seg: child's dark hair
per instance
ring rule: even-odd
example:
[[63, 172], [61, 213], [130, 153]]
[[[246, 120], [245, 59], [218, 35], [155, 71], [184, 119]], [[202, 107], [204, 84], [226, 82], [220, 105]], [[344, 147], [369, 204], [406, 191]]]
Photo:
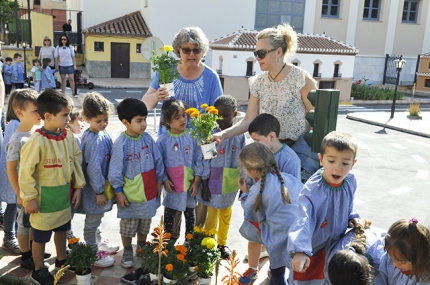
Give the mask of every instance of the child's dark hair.
[[82, 110], [78, 108], [74, 107], [71, 111], [69, 115], [70, 119], [69, 123], [70, 122], [72, 122], [76, 120], [82, 121], [83, 120], [82, 115]]
[[244, 147], [240, 153], [238, 159], [240, 164], [247, 170], [255, 170], [262, 173], [260, 181], [260, 192], [255, 202], [254, 206], [254, 210], [257, 211], [261, 208], [262, 193], [265, 186], [266, 174], [274, 170], [276, 173], [281, 183], [281, 190], [283, 198], [285, 204], [287, 203], [291, 203], [291, 200], [288, 194], [287, 188], [285, 187], [283, 178], [279, 169], [277, 163], [273, 154], [268, 147], [258, 142], [254, 142]]
[[171, 122], [173, 117], [178, 113], [180, 109], [186, 110], [185, 109], [185, 107], [182, 101], [177, 99], [173, 99], [175, 100], [170, 100], [165, 102], [162, 106], [161, 113], [162, 111], [163, 120], [162, 124], [168, 129], [170, 129], [170, 126], [165, 122]]
[[36, 106], [38, 93], [32, 89], [19, 89], [15, 91], [16, 93], [14, 97], [12, 102], [12, 106], [13, 110], [20, 109], [25, 109], [27, 104], [32, 103]]
[[265, 136], [265, 137], [269, 135], [269, 133], [274, 132], [277, 138], [278, 136], [279, 138], [280, 128], [280, 124], [277, 118], [272, 115], [265, 113], [258, 115], [250, 124], [248, 128], [248, 133], [250, 134], [255, 133], [261, 136]]
[[19, 58], [17, 57], [21, 57], [23, 56], [19, 53], [15, 53], [14, 55], [14, 59]]
[[40, 65], [41, 64], [40, 60], [38, 58], [34, 58], [32, 61], [32, 63], [34, 66], [37, 61]]
[[371, 224], [371, 220], [364, 220], [364, 227], [360, 225], [354, 228], [353, 230], [355, 234], [355, 240], [350, 244], [349, 248], [338, 251], [331, 259], [328, 265], [328, 269], [327, 270], [330, 281], [332, 285], [365, 285], [370, 284], [374, 277], [374, 271], [372, 266], [373, 260], [366, 252], [366, 235], [364, 229], [368, 229]]
[[402, 219], [395, 222], [389, 229], [385, 238], [385, 249], [388, 251], [392, 251], [394, 255], [399, 257], [398, 259], [406, 260], [412, 263], [412, 268], [410, 275], [414, 275], [418, 281], [423, 280], [425, 283], [430, 281], [430, 229], [422, 224], [418, 223], [417, 219]]
[[16, 115], [14, 111], [13, 104], [14, 98], [16, 97], [17, 93], [24, 89], [16, 89], [10, 93], [8, 100], [8, 103], [6, 111], [6, 119], [5, 117], [6, 122], [10, 122], [12, 120], [18, 120], [19, 122], [19, 118]]
[[323, 156], [327, 147], [334, 147], [337, 151], [341, 152], [346, 150], [350, 150], [354, 153], [354, 160], [357, 154], [358, 147], [357, 143], [350, 134], [342, 132], [336, 131], [332, 131], [324, 137], [321, 143], [321, 149], [320, 154]]
[[221, 105], [228, 106], [232, 108], [234, 112], [237, 112], [238, 104], [236, 98], [230, 95], [221, 95], [215, 100], [214, 105], [215, 107]]
[[50, 66], [51, 60], [50, 58], [43, 58], [42, 62], [42, 66], [45, 70], [47, 66]]
[[83, 115], [86, 119], [90, 119], [97, 116], [102, 114], [105, 115], [110, 115], [110, 107], [108, 101], [100, 93], [96, 92], [91, 92], [87, 93], [84, 99], [82, 106], [82, 113]]
[[73, 103], [69, 97], [62, 93], [54, 89], [46, 89], [37, 97], [37, 106], [38, 112], [42, 119], [45, 119], [44, 115], [47, 113], [53, 114], [54, 116], [58, 113], [64, 108], [73, 109]]
[[133, 98], [127, 97], [122, 101], [118, 104], [117, 108], [118, 118], [121, 120], [126, 119], [130, 124], [132, 120], [132, 119], [137, 116], [147, 116], [148, 112], [146, 105], [140, 100]]
[[12, 62], [14, 60], [10, 57], [6, 57], [5, 61], [8, 62], [8, 61]]

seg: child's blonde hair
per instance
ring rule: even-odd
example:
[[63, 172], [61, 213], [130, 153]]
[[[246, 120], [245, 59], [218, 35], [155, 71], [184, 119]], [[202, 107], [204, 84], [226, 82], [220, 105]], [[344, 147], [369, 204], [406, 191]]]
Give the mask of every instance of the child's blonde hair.
[[281, 191], [283, 198], [284, 204], [291, 203], [291, 200], [288, 194], [287, 188], [285, 187], [283, 178], [279, 169], [277, 163], [273, 154], [268, 147], [258, 142], [254, 142], [244, 147], [239, 155], [238, 159], [240, 164], [247, 170], [253, 170], [257, 171], [261, 173], [260, 186], [260, 192], [255, 202], [254, 206], [254, 210], [257, 211], [261, 208], [262, 193], [265, 186], [266, 174], [272, 171], [275, 171], [281, 183]]
[[272, 28], [267, 28], [261, 31], [257, 35], [257, 40], [264, 39], [269, 39], [269, 43], [275, 48], [273, 49], [282, 48], [283, 54], [285, 58], [288, 55], [294, 55], [297, 49], [298, 43], [298, 39], [297, 34], [291, 26], [287, 23], [284, 23]]

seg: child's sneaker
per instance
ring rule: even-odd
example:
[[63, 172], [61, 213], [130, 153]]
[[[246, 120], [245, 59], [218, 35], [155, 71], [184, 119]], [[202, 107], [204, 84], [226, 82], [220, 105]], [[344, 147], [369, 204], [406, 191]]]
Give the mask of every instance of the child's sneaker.
[[101, 251], [104, 251], [109, 254], [111, 254], [115, 253], [119, 250], [119, 246], [114, 244], [110, 243], [108, 239], [105, 239], [104, 241], [100, 243], [98, 248], [100, 252]]
[[8, 251], [13, 254], [20, 254], [21, 252], [19, 247], [18, 242], [16, 238], [12, 238], [14, 239], [6, 240], [8, 241], [3, 240], [2, 248]]
[[54, 277], [52, 276], [47, 268], [43, 268], [39, 270], [34, 270], [31, 275], [31, 279], [37, 283], [35, 284], [46, 285], [53, 285], [54, 283]]
[[94, 266], [98, 267], [105, 268], [113, 266], [113, 265], [115, 261], [114, 259], [110, 257], [108, 253], [104, 251], [99, 251], [98, 254], [98, 259], [95, 261]]
[[[33, 257], [27, 258], [29, 259], [23, 260], [21, 258], [20, 266], [21, 268], [29, 270], [33, 270], [35, 269], [35, 265], [34, 262]], [[49, 263], [45, 262], [44, 261], [44, 266], [47, 268], [49, 268]]]
[[248, 268], [239, 279], [239, 284], [242, 285], [248, 285], [252, 283], [253, 281], [257, 279], [257, 273], [258, 271], [251, 268]]
[[122, 267], [127, 269], [128, 268], [134, 267], [133, 250], [124, 250], [123, 257], [123, 259], [121, 261], [121, 265]]

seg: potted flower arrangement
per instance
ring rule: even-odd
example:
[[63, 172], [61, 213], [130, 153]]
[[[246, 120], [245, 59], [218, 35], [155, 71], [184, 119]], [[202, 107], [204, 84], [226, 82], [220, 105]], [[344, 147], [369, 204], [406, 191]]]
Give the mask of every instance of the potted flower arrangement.
[[75, 269], [75, 272], [79, 285], [91, 285], [91, 270], [90, 266], [97, 260], [98, 256], [97, 251], [86, 245], [85, 243], [79, 242], [79, 238], [69, 239], [69, 245], [71, 249], [71, 253], [67, 257], [65, 262]]
[[186, 280], [189, 268], [189, 266], [186, 255], [187, 255], [188, 249], [186, 246], [180, 245], [173, 245], [173, 242], [170, 242], [167, 247], [169, 252], [165, 258], [165, 262], [163, 279], [164, 283], [179, 284], [186, 284]]
[[199, 107], [204, 111], [200, 112], [197, 108], [190, 108], [186, 110], [186, 113], [189, 114], [191, 119], [190, 124], [192, 128], [190, 134], [192, 137], [197, 139], [198, 143], [202, 148], [202, 150], [205, 159], [211, 159], [217, 155], [215, 144], [214, 142], [211, 142], [211, 136], [213, 132], [218, 126], [217, 120], [220, 120], [221, 118], [218, 114], [218, 110], [214, 106], [210, 106], [207, 104], [203, 104]]
[[173, 89], [173, 80], [179, 78], [179, 73], [177, 69], [177, 66], [181, 61], [170, 56], [169, 57], [169, 52], [173, 52], [173, 46], [165, 45], [162, 52], [160, 54], [156, 54], [153, 50], [153, 54], [150, 59], [153, 66], [152, 69], [154, 72], [158, 72], [159, 83], [164, 85], [164, 86], [168, 91], [170, 96], [174, 96]]

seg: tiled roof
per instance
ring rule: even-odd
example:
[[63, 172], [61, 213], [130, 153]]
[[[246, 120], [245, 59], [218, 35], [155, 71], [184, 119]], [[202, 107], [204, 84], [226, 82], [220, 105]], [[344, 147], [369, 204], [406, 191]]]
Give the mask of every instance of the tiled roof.
[[110, 35], [122, 36], [127, 37], [148, 37], [152, 36], [140, 12], [141, 11], [137, 11], [118, 18], [104, 22], [100, 24], [89, 27], [83, 30], [82, 33], [87, 34]]
[[[306, 53], [329, 54], [340, 54], [355, 55], [359, 52], [357, 48], [324, 35], [302, 34], [298, 34], [298, 46], [297, 53]], [[241, 29], [233, 33], [210, 42], [210, 48], [217, 50], [240, 50], [251, 51], [255, 50], [256, 42], [256, 36], [259, 32], [254, 30]]]
[[430, 58], [430, 51], [429, 53], [421, 54], [420, 57], [423, 58]]

